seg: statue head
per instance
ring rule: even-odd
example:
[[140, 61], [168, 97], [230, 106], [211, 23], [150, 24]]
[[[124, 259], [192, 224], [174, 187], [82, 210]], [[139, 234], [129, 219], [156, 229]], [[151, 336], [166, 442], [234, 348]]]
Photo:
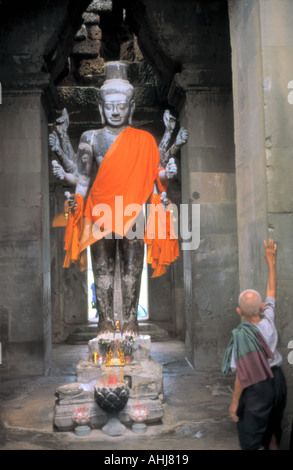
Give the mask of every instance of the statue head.
[[101, 101], [99, 105], [100, 114], [101, 114], [102, 123], [118, 128], [125, 125], [132, 125], [132, 117], [134, 112], [135, 106], [133, 98], [134, 94], [134, 89], [127, 79], [127, 64], [120, 62], [110, 62], [105, 65], [106, 71], [106, 79], [100, 90]]

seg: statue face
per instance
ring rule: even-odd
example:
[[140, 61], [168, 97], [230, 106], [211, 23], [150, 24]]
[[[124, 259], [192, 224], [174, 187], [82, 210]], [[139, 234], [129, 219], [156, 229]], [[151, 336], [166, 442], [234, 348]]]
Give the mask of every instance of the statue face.
[[114, 93], [112, 94], [107, 94], [104, 98], [102, 104], [102, 110], [107, 124], [113, 127], [120, 127], [128, 124], [129, 120], [132, 110], [133, 104], [129, 100], [125, 94], [121, 93]]

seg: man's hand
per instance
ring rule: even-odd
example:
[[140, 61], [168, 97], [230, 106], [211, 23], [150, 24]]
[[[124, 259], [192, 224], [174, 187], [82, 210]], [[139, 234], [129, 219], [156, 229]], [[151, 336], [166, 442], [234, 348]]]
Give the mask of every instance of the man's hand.
[[265, 253], [265, 258], [268, 264], [275, 264], [276, 254], [277, 246], [273, 239], [269, 239], [268, 244], [266, 240], [264, 241]]
[[229, 413], [232, 419], [235, 423], [239, 421], [239, 419], [236, 413], [237, 413], [238, 406], [238, 402], [237, 402], [233, 400], [229, 408]]

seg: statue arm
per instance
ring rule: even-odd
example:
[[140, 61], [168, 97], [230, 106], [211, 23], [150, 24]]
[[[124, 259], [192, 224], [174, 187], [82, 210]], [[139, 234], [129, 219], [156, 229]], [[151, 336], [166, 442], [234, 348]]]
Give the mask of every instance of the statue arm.
[[66, 131], [60, 136], [61, 140], [62, 148], [63, 152], [63, 156], [64, 164], [65, 164], [69, 167], [74, 167], [76, 163], [76, 156], [72, 146], [68, 135]]
[[78, 175], [74, 173], [70, 173], [66, 172], [61, 164], [60, 164], [55, 160], [53, 160], [52, 163], [53, 169], [53, 173], [56, 177], [62, 181], [66, 182], [67, 184], [71, 186], [75, 186], [77, 184], [78, 180]]
[[159, 148], [160, 156], [160, 164], [164, 166], [168, 159], [167, 157], [166, 159], [166, 154], [169, 143], [176, 124], [176, 119], [171, 115], [169, 110], [164, 111], [163, 121], [164, 119], [165, 129], [164, 134], [160, 143], [158, 147]]
[[84, 177], [79, 177], [75, 190], [75, 194], [80, 194], [82, 195], [84, 199], [86, 199], [90, 183], [90, 177], [82, 176]]
[[59, 158], [66, 173], [77, 173], [76, 156], [72, 146], [67, 132], [69, 125], [69, 119], [68, 114], [66, 109], [64, 108], [63, 112], [61, 117], [56, 120], [56, 131], [53, 131], [49, 136], [49, 143], [51, 150], [55, 152]]
[[165, 159], [166, 163], [170, 158], [176, 157], [175, 156], [183, 145], [187, 142], [188, 138], [188, 131], [182, 127], [179, 131], [177, 135], [176, 139], [173, 145], [166, 151], [165, 155]]
[[76, 188], [73, 194], [68, 192], [64, 193], [70, 205], [74, 211], [76, 207], [75, 194], [80, 194], [86, 200], [91, 180], [91, 176], [93, 163], [92, 138], [94, 131], [89, 131], [84, 133], [81, 137], [76, 156], [76, 170], [75, 174], [67, 174], [64, 172], [65, 176], [64, 178]]
[[182, 127], [179, 131], [177, 135], [176, 139], [173, 145], [168, 149], [168, 146], [170, 142], [172, 134], [175, 128], [176, 122], [175, 117], [171, 115], [169, 110], [165, 110], [163, 118], [165, 126], [165, 131], [161, 141], [158, 147], [160, 154], [160, 164], [165, 167], [168, 161], [175, 156], [182, 146], [187, 142], [188, 138], [188, 131]]
[[78, 193], [82, 195], [84, 199], [87, 197], [88, 190], [90, 185], [93, 165], [93, 154], [92, 143], [93, 135], [94, 131], [89, 131], [84, 133], [81, 137], [76, 157], [77, 163], [77, 182], [75, 190], [75, 193]]
[[161, 182], [164, 183], [168, 180], [174, 177], [177, 173], [177, 166], [174, 157], [181, 147], [187, 142], [188, 138], [188, 131], [183, 128], [181, 128], [177, 135], [175, 143], [171, 147], [165, 154], [165, 160], [166, 162], [165, 169], [160, 171], [159, 176]]

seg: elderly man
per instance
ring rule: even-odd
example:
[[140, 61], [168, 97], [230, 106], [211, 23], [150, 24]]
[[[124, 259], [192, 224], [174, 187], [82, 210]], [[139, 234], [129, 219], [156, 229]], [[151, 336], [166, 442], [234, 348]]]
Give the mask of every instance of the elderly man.
[[226, 374], [230, 369], [236, 371], [235, 386], [230, 410], [230, 414], [233, 420], [237, 425], [240, 444], [243, 450], [258, 450], [262, 444], [266, 449], [278, 449], [281, 437], [281, 421], [286, 402], [286, 384], [284, 375], [281, 368], [282, 358], [277, 349], [278, 336], [274, 321], [275, 313], [276, 279], [275, 260], [277, 247], [273, 240], [269, 238], [269, 243], [265, 242], [265, 257], [269, 270], [266, 299], [264, 304], [258, 291], [247, 289], [239, 295], [239, 306], [236, 311], [243, 319], [242, 323], [232, 332], [232, 337], [224, 358], [222, 370]]

